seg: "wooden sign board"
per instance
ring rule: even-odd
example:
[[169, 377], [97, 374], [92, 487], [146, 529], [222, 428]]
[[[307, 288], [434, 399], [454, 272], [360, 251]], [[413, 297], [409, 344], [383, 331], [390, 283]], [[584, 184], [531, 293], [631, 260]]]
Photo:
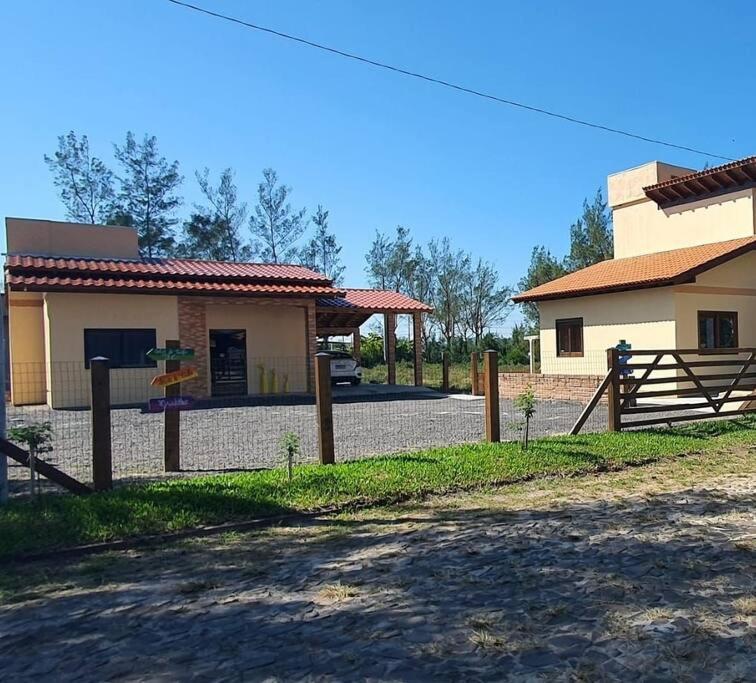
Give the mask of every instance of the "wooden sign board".
[[194, 401], [193, 397], [189, 396], [170, 396], [172, 397], [153, 398], [149, 400], [148, 408], [149, 412], [155, 413], [159, 412], [172, 411], [187, 410], [192, 408]]
[[188, 366], [178, 370], [158, 375], [151, 380], [151, 386], [164, 387], [193, 379], [199, 376], [195, 367]]
[[193, 359], [195, 354], [194, 349], [188, 348], [153, 348], [148, 351], [146, 355], [150, 359], [154, 361], [158, 361], [175, 360], [180, 361]]

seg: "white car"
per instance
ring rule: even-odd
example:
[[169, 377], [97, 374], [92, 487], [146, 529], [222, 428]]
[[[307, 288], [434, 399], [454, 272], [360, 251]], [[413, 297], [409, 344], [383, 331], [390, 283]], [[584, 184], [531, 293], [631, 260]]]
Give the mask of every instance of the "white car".
[[362, 380], [362, 369], [359, 363], [346, 351], [341, 351], [329, 350], [328, 352], [331, 356], [330, 367], [332, 384], [343, 383], [350, 383], [355, 386], [360, 384]]

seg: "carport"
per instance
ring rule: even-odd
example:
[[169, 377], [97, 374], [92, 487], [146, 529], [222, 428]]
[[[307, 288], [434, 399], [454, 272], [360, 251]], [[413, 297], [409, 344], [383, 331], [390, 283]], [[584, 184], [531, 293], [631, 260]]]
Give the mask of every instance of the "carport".
[[316, 305], [316, 333], [318, 337], [352, 335], [354, 353], [359, 361], [360, 355], [360, 328], [372, 315], [380, 314], [384, 315], [385, 352], [388, 370], [388, 383], [392, 385], [396, 384], [396, 316], [403, 314], [412, 315], [413, 323], [414, 367], [414, 386], [422, 386], [423, 379], [422, 358], [422, 315], [432, 312], [432, 308], [426, 304], [394, 291], [367, 289], [347, 289], [344, 298], [318, 298]]

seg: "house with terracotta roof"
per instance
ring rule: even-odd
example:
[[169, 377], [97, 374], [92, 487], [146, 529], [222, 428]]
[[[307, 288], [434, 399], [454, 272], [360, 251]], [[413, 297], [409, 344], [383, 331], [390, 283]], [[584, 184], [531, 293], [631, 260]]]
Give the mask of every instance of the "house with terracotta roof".
[[[431, 307], [396, 292], [338, 288], [329, 278], [299, 265], [243, 263], [140, 257], [136, 231], [130, 228], [6, 218], [7, 251], [5, 273], [8, 310], [11, 400], [15, 405], [45, 403], [54, 408], [81, 407], [89, 402], [89, 359], [103, 355], [111, 360], [111, 397], [115, 404], [140, 403], [160, 392], [149, 385], [157, 364], [146, 356], [147, 351], [174, 339], [195, 351], [196, 378], [182, 384], [182, 392], [199, 398], [267, 393], [307, 393], [313, 390], [317, 338], [333, 335], [353, 335], [355, 354], [359, 354], [359, 327], [373, 314], [383, 314], [386, 324], [389, 383], [395, 382], [395, 331], [397, 314], [413, 315], [415, 339], [420, 340], [421, 317]], [[419, 340], [415, 350], [415, 383], [422, 384], [422, 356]]]
[[700, 171], [654, 162], [608, 176], [608, 200], [613, 212], [615, 257], [514, 296], [516, 302], [537, 302], [540, 314], [540, 354], [543, 374], [597, 375], [603, 352], [624, 339], [636, 349], [711, 349], [756, 346], [756, 157], [749, 158]]

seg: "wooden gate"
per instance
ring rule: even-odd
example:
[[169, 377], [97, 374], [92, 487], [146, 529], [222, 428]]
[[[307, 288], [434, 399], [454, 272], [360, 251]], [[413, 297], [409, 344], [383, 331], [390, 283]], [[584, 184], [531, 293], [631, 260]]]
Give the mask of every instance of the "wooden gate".
[[627, 428], [742, 415], [756, 411], [756, 348], [731, 348], [727, 349], [616, 350], [607, 349], [608, 373], [571, 431], [572, 435], [578, 432], [606, 392], [608, 400], [608, 431], [620, 431]]

